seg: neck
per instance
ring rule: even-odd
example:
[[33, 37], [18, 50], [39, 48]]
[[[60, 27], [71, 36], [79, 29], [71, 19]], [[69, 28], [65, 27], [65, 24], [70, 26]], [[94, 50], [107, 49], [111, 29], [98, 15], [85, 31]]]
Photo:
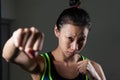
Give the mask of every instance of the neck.
[[74, 62], [75, 62], [79, 61], [77, 60], [80, 59], [80, 55], [78, 54], [73, 55], [75, 56], [70, 57], [66, 57], [62, 51], [58, 48], [56, 48], [52, 53], [52, 54], [54, 57], [56, 61], [62, 62], [66, 64]]

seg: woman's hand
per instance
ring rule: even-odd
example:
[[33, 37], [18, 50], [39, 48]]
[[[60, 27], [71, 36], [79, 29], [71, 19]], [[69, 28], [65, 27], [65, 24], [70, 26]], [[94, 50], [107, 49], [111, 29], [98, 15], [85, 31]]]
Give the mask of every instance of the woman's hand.
[[78, 68], [80, 73], [86, 74], [87, 70], [88, 60], [86, 59], [87, 60], [78, 61], [78, 62], [77, 65], [78, 63]]
[[103, 72], [102, 68], [100, 68], [100, 65], [96, 64], [98, 63], [92, 62], [88, 59], [85, 60], [81, 61], [78, 61], [77, 65], [78, 63], [78, 68], [80, 73], [87, 74], [90, 80], [106, 80], [105, 76]]
[[33, 27], [29, 28], [20, 28], [15, 31], [12, 36], [14, 42], [15, 48], [16, 46], [19, 50], [24, 52], [31, 58], [35, 57], [37, 55], [38, 51], [42, 49], [43, 41], [44, 41], [44, 37], [43, 33], [39, 32], [38, 29], [34, 28], [36, 27]]
[[35, 69], [38, 64], [38, 57], [39, 57], [39, 61], [42, 65], [43, 64], [42, 61], [43, 63], [43, 58], [42, 58], [39, 56], [35, 56], [38, 54], [36, 54], [39, 50], [43, 49], [42, 48], [44, 37], [43, 33], [39, 32], [35, 27], [30, 27], [32, 28], [20, 28], [13, 32], [13, 34], [10, 38], [10, 39], [7, 40], [4, 46], [2, 55], [4, 59], [8, 62], [14, 63], [18, 65], [27, 71], [33, 73], [31, 72], [35, 72], [33, 71], [37, 69]]

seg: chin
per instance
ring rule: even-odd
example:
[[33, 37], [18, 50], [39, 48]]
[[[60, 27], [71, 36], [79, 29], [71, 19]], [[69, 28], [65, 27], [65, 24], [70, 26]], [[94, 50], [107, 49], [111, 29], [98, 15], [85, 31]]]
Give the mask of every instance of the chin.
[[68, 52], [65, 54], [69, 57], [71, 57], [75, 55], [77, 53], [73, 52]]

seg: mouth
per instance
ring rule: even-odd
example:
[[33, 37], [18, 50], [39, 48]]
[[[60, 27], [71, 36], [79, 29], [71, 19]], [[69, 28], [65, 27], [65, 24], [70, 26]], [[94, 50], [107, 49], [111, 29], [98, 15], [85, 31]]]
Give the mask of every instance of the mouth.
[[68, 50], [67, 55], [72, 56], [77, 53], [73, 52], [69, 52]]
[[75, 54], [79, 54], [81, 52], [79, 51], [67, 51], [67, 54], [71, 56], [73, 56]]

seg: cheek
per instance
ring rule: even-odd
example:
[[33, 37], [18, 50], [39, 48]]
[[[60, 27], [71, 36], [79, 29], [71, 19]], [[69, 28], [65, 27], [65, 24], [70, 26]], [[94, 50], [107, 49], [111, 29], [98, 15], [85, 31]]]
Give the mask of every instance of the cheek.
[[60, 43], [59, 43], [63, 49], [68, 49], [70, 47], [70, 43], [66, 40], [68, 39], [62, 38], [61, 37]]
[[83, 49], [86, 44], [86, 41], [85, 41], [79, 44], [79, 50]]

